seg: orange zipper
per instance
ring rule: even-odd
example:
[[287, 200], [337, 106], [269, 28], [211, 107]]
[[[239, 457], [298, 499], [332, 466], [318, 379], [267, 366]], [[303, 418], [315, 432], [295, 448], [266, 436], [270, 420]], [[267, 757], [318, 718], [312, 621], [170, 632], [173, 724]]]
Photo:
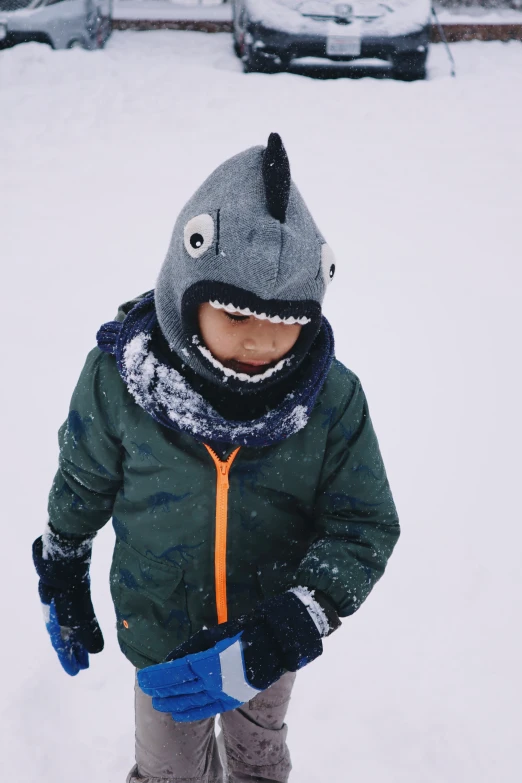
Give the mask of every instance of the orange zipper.
[[215, 588], [218, 624], [226, 622], [228, 617], [227, 594], [227, 532], [228, 508], [229, 470], [240, 448], [236, 448], [225, 461], [220, 460], [217, 455], [207, 444], [203, 444], [214, 461], [217, 473], [216, 496], [215, 554], [214, 560], [215, 568]]

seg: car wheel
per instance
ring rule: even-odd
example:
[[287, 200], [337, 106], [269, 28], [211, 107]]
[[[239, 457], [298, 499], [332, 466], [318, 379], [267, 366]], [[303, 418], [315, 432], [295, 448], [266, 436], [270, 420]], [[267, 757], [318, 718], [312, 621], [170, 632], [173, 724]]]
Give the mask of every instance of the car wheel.
[[394, 77], [406, 81], [422, 80], [426, 78], [426, 70], [427, 50], [420, 52], [413, 52], [401, 53], [393, 55], [392, 60], [393, 73]]
[[70, 49], [85, 49], [86, 47], [84, 41], [81, 39], [73, 39], [68, 43], [67, 48]]
[[282, 71], [286, 69], [287, 64], [276, 55], [262, 55], [255, 50], [250, 45], [246, 47], [242, 57], [243, 63], [243, 69], [244, 73], [263, 73], [274, 74]]

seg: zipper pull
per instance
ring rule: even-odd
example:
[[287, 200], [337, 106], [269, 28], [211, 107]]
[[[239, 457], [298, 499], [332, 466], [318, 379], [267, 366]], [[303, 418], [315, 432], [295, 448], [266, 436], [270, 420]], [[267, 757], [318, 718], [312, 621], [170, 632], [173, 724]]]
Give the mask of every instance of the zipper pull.
[[229, 476], [228, 478], [229, 471], [229, 467], [228, 463], [221, 463], [220, 465], [221, 483], [227, 491], [229, 488]]

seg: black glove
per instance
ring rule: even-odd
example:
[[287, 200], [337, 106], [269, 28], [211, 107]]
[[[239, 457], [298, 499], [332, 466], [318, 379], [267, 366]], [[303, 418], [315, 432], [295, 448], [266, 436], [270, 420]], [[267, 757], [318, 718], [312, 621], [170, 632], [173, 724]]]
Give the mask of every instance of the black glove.
[[170, 712], [176, 721], [194, 721], [236, 708], [278, 680], [285, 671], [296, 671], [322, 654], [322, 637], [327, 635], [340, 624], [337, 614], [330, 604], [328, 611], [314, 598], [314, 594], [304, 588], [297, 588], [296, 592], [290, 591], [262, 602], [254, 611], [243, 617], [196, 633], [189, 640], [171, 652], [164, 663], [142, 669], [138, 674], [138, 683], [144, 692], [153, 697], [153, 707], [159, 711]]
[[93, 609], [90, 593], [89, 569], [93, 536], [77, 537], [61, 534], [49, 527], [48, 531], [33, 542], [33, 559], [39, 578], [39, 593], [43, 608], [46, 625], [52, 644], [65, 671], [72, 676], [89, 666], [89, 653], [99, 653], [104, 647], [103, 637]]
[[[242, 646], [248, 678], [254, 687], [263, 690], [278, 679], [285, 670], [296, 671], [322, 653], [322, 637], [327, 635], [341, 624], [332, 606], [322, 596], [319, 603], [314, 593], [315, 602], [323, 612], [323, 628], [319, 631], [302, 599], [289, 591], [262, 602], [250, 613], [242, 617], [196, 633], [167, 656], [166, 661], [175, 660], [210, 648], [223, 639], [232, 637], [243, 631]], [[274, 676], [276, 669], [280, 674]]]

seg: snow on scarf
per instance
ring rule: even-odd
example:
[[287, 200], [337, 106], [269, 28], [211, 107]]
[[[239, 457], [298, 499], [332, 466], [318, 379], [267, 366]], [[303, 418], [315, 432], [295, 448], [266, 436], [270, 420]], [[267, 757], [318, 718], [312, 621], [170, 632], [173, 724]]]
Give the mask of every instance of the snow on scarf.
[[177, 370], [159, 361], [149, 348], [152, 332], [157, 323], [154, 301], [154, 292], [150, 292], [134, 306], [123, 322], [112, 321], [102, 325], [97, 335], [98, 346], [102, 351], [115, 355], [119, 372], [134, 400], [160, 424], [171, 429], [188, 434], [200, 440], [210, 440], [222, 443], [260, 447], [282, 441], [305, 427], [320, 391], [325, 381], [333, 359], [334, 344], [332, 330], [324, 316], [319, 336], [318, 358], [307, 375], [279, 405], [259, 418], [244, 422], [226, 420], [195, 390]]

